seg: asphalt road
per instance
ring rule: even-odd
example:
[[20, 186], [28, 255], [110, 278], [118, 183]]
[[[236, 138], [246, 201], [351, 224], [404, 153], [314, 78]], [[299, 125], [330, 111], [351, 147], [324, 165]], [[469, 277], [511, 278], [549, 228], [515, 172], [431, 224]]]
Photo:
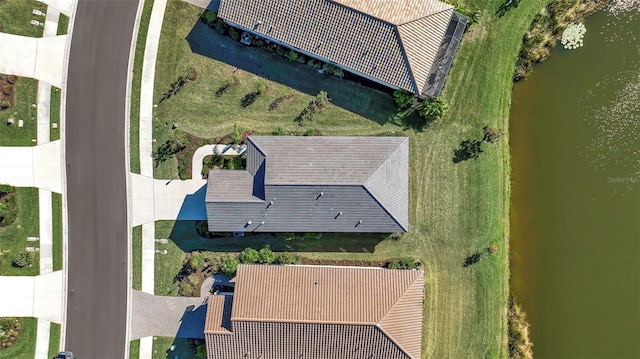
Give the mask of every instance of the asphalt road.
[[126, 345], [128, 252], [127, 247], [127, 216], [125, 144], [125, 101], [128, 60], [138, 0], [79, 0], [71, 45], [68, 75], [66, 113], [66, 163], [68, 210], [68, 291], [66, 339], [66, 349], [74, 352], [81, 359], [113, 359], [124, 358]]

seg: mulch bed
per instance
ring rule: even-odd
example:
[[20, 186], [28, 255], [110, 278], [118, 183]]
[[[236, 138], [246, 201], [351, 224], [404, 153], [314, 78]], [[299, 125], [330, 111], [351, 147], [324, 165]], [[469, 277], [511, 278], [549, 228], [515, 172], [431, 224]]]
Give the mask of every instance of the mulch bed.
[[13, 320], [15, 321], [12, 326], [12, 328], [2, 328], [5, 326], [0, 327], [0, 350], [8, 348], [14, 345], [19, 337], [22, 331], [22, 323], [20, 319], [16, 318], [1, 318], [6, 321]]
[[0, 80], [0, 102], [6, 101], [11, 105], [5, 108], [0, 105], [0, 111], [5, 110], [13, 106], [14, 102], [14, 86], [18, 79], [18, 77], [14, 75], [2, 75], [2, 78]]

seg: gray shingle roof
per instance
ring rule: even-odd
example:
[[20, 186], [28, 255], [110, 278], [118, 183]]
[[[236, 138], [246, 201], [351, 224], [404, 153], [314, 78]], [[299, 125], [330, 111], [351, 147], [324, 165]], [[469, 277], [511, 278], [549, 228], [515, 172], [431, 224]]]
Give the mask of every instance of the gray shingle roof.
[[335, 358], [348, 359], [365, 358], [374, 353], [373, 358], [386, 359], [418, 359], [421, 355], [423, 284], [423, 271], [399, 270], [359, 267], [238, 265], [235, 292], [232, 298], [233, 305], [226, 300], [210, 297], [205, 330], [209, 358], [242, 358], [244, 354], [251, 353], [251, 358], [295, 358], [301, 355], [305, 358]]
[[219, 170], [210, 172], [206, 197], [207, 215], [210, 229], [216, 231], [301, 232], [355, 232], [388, 233], [408, 230], [408, 138], [394, 137], [302, 137], [280, 136], [250, 136], [248, 140], [246, 171]]
[[265, 1], [243, 0], [221, 0], [218, 16], [235, 26], [276, 41], [316, 57], [325, 59], [348, 70], [371, 78], [395, 88], [401, 88], [419, 94], [426, 83], [439, 47], [454, 11], [452, 6], [436, 0], [275, 0]]

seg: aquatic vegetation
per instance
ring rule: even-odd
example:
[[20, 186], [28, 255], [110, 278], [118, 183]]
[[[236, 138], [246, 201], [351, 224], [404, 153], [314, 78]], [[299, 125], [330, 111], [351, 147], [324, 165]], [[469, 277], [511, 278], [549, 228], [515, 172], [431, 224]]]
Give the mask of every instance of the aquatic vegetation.
[[615, 15], [616, 15], [622, 12], [627, 12], [632, 10], [636, 10], [640, 11], [640, 0], [611, 0], [608, 6], [609, 11]]
[[564, 31], [562, 35], [561, 41], [565, 49], [575, 49], [579, 47], [583, 46], [583, 38], [586, 31], [586, 27], [581, 23], [571, 23]]

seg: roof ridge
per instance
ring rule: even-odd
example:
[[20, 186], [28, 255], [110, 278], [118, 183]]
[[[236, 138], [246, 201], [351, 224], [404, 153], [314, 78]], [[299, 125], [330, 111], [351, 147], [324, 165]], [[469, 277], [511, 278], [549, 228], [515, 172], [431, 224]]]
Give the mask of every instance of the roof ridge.
[[[411, 299], [406, 295], [417, 288], [414, 287], [419, 286], [420, 293], [423, 293], [424, 277], [424, 271], [418, 270], [418, 274], [413, 281], [391, 307], [375, 326], [378, 329], [406, 354], [412, 359], [418, 359], [420, 356], [420, 352], [416, 353], [402, 345], [399, 340], [390, 333], [385, 327], [384, 323], [386, 318], [395, 319], [396, 310], [399, 304]], [[422, 318], [420, 316], [420, 327], [421, 329]], [[406, 323], [403, 320], [403, 325]]]
[[[402, 23], [396, 24], [394, 25], [399, 28], [400, 27], [407, 24], [421, 20], [425, 18], [430, 17], [455, 8], [456, 7], [452, 6], [451, 7], [436, 11], [424, 16], [413, 19]], [[451, 4], [446, 4], [449, 5]]]

